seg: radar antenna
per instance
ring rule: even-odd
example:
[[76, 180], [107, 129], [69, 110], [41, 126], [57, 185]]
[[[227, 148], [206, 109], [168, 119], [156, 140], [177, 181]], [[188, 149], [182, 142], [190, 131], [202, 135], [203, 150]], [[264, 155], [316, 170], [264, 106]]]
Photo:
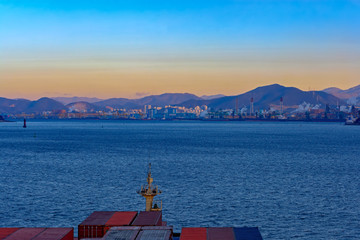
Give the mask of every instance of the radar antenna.
[[162, 209], [162, 201], [160, 207], [155, 203], [153, 206], [153, 198], [158, 195], [161, 194], [161, 190], [158, 189], [158, 186], [151, 184], [153, 183], [153, 179], [151, 173], [151, 163], [149, 163], [147, 178], [147, 183], [145, 186], [141, 186], [141, 189], [136, 192], [146, 198], [146, 207], [145, 211], [161, 211]]

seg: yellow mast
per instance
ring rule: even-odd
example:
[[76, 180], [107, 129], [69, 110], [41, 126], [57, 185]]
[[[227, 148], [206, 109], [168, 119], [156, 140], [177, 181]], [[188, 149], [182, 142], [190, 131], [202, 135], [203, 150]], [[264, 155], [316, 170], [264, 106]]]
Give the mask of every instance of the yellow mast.
[[151, 163], [149, 163], [149, 167], [147, 179], [147, 183], [146, 185], [141, 187], [141, 190], [140, 190], [136, 192], [146, 198], [146, 207], [145, 211], [161, 211], [162, 209], [162, 202], [160, 208], [156, 203], [153, 207], [153, 198], [158, 195], [161, 194], [161, 190], [158, 189], [158, 186], [153, 186], [152, 181], [153, 183], [153, 179], [151, 175]]

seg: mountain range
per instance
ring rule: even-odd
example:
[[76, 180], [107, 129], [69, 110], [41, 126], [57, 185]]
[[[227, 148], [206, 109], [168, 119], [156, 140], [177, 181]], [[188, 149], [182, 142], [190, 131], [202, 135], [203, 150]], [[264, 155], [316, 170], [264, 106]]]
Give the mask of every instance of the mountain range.
[[346, 100], [347, 104], [354, 105], [356, 105], [360, 103], [360, 85], [358, 85], [358, 86], [350, 88], [346, 90], [344, 90], [337, 88], [334, 87], [325, 89], [323, 91], [333, 95], [341, 99]]
[[183, 102], [191, 100], [201, 100], [203, 99], [193, 94], [185, 93], [166, 93], [159, 95], [153, 95], [145, 97], [138, 99], [114, 98], [113, 98], [95, 103], [94, 104], [99, 106], [104, 107], [108, 106], [114, 108], [132, 108], [136, 109], [142, 108], [146, 105], [156, 106], [159, 107], [163, 107], [169, 105], [177, 105]]
[[344, 103], [344, 101], [332, 95], [325, 92], [319, 91], [312, 91], [308, 92], [292, 87], [285, 87], [278, 84], [275, 84], [261, 87], [259, 87], [246, 93], [235, 96], [228, 96], [210, 100], [190, 100], [181, 104], [186, 107], [191, 107], [205, 105], [216, 109], [221, 108], [223, 109], [228, 108], [235, 108], [236, 105], [241, 108], [243, 106], [250, 106], [250, 99], [253, 98], [254, 102], [254, 109], [267, 109], [272, 106], [276, 106], [280, 105], [280, 98], [282, 97], [284, 101], [284, 106], [287, 106], [291, 108], [297, 108], [298, 105], [304, 102], [312, 104], [321, 104], [324, 106], [327, 104], [332, 105], [336, 105], [339, 103]]
[[35, 101], [31, 101], [26, 99], [14, 99], [0, 98], [0, 113], [18, 114], [19, 113], [40, 113], [46, 111], [55, 111], [66, 110], [67, 108], [61, 103], [53, 99], [44, 97], [45, 98], [39, 98], [41, 99]]
[[68, 98], [64, 97], [58, 98], [44, 98], [34, 101], [23, 99], [14, 99], [0, 98], [0, 113], [16, 114], [19, 113], [40, 113], [46, 111], [58, 111], [62, 110], [82, 112], [85, 111], [89, 112], [94, 111], [105, 110], [111, 108], [141, 109], [146, 105], [161, 107], [169, 105], [178, 106], [193, 107], [205, 105], [215, 109], [224, 109], [237, 107], [241, 108], [244, 106], [249, 107], [251, 98], [254, 98], [254, 109], [268, 109], [271, 107], [278, 107], [280, 104], [280, 98], [283, 97], [285, 109], [295, 109], [300, 104], [304, 102], [312, 104], [320, 104], [324, 108], [326, 104], [334, 106], [340, 104], [345, 104], [349, 96], [353, 98], [360, 95], [360, 85], [356, 87], [345, 90], [334, 88], [329, 88], [322, 91], [303, 91], [297, 88], [282, 86], [278, 84], [271, 85], [259, 87], [245, 93], [234, 96], [229, 96], [219, 95], [199, 97], [193, 94], [187, 93], [167, 93], [159, 95], [153, 95], [137, 99], [117, 98], [112, 98], [104, 100], [95, 98], [86, 98], [80, 97]]
[[91, 103], [98, 102], [104, 100], [104, 99], [95, 98], [83, 97], [55, 97], [51, 99], [53, 99], [65, 105], [76, 102], [84, 102]]

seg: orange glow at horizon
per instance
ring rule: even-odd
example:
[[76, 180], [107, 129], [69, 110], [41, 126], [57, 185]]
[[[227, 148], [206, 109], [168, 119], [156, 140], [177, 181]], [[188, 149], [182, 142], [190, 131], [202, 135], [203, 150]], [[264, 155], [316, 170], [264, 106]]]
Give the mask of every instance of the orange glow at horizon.
[[83, 53], [72, 54], [68, 51], [65, 56], [58, 52], [47, 52], [39, 51], [35, 53], [4, 52], [0, 56], [0, 97], [37, 99], [43, 97], [73, 96], [107, 98], [123, 97], [128, 98], [134, 98], [171, 92], [185, 92], [200, 95], [213, 95], [217, 94], [234, 95], [240, 94], [260, 86], [268, 85], [276, 83], [286, 86], [299, 88], [306, 91], [311, 90], [321, 90], [328, 87], [337, 87], [346, 89], [360, 84], [360, 72], [358, 55], [347, 49], [330, 51], [326, 49], [318, 50], [311, 55], [298, 51], [287, 52], [286, 49], [280, 52], [276, 52], [269, 50], [238, 51], [233, 52], [225, 51], [179, 52], [152, 52], [148, 53], [130, 52], [115, 55], [105, 51], [101, 53], [92, 53], [88, 56]]
[[211, 95], [215, 94], [236, 95], [260, 86], [276, 83], [286, 86], [298, 87], [303, 90], [319, 90], [333, 86], [346, 89], [360, 83], [355, 80], [358, 74], [345, 69], [332, 71], [324, 70], [313, 70], [301, 71], [274, 69], [257, 69], [257, 71], [249, 69], [170, 69], [159, 71], [149, 69], [104, 71], [98, 70], [79, 70], [67, 71], [59, 69], [40, 70], [3, 71], [1, 75], [0, 97], [37, 99], [41, 97], [78, 96], [105, 98], [119, 97], [136, 98], [145, 95], [159, 94], [169, 92], [186, 92], [198, 95]]

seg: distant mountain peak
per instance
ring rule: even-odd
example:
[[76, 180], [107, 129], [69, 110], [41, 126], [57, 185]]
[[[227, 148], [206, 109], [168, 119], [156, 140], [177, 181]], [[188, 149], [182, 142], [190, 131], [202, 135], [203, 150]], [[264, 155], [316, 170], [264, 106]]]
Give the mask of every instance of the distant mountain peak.
[[335, 87], [331, 87], [321, 90], [326, 92], [329, 91], [337, 90], [340, 91], [344, 91], [342, 89]]
[[261, 86], [260, 86], [254, 89], [255, 91], [255, 89], [264, 88], [273, 89], [280, 88], [284, 89], [282, 88], [289, 88], [287, 87], [276, 83], [274, 84], [267, 85]]
[[101, 101], [104, 99], [100, 99], [95, 97], [81, 97], [75, 96], [73, 97], [53, 97], [52, 99], [56, 100], [56, 101], [60, 102], [65, 105], [75, 102], [85, 102], [92, 103]]
[[341, 88], [333, 87], [327, 88], [321, 91], [328, 93], [341, 99], [346, 99], [355, 98], [359, 96], [360, 96], [360, 85], [344, 90], [340, 89]]
[[226, 96], [223, 94], [217, 94], [215, 95], [204, 95], [200, 97], [205, 100], [210, 100], [222, 97]]

